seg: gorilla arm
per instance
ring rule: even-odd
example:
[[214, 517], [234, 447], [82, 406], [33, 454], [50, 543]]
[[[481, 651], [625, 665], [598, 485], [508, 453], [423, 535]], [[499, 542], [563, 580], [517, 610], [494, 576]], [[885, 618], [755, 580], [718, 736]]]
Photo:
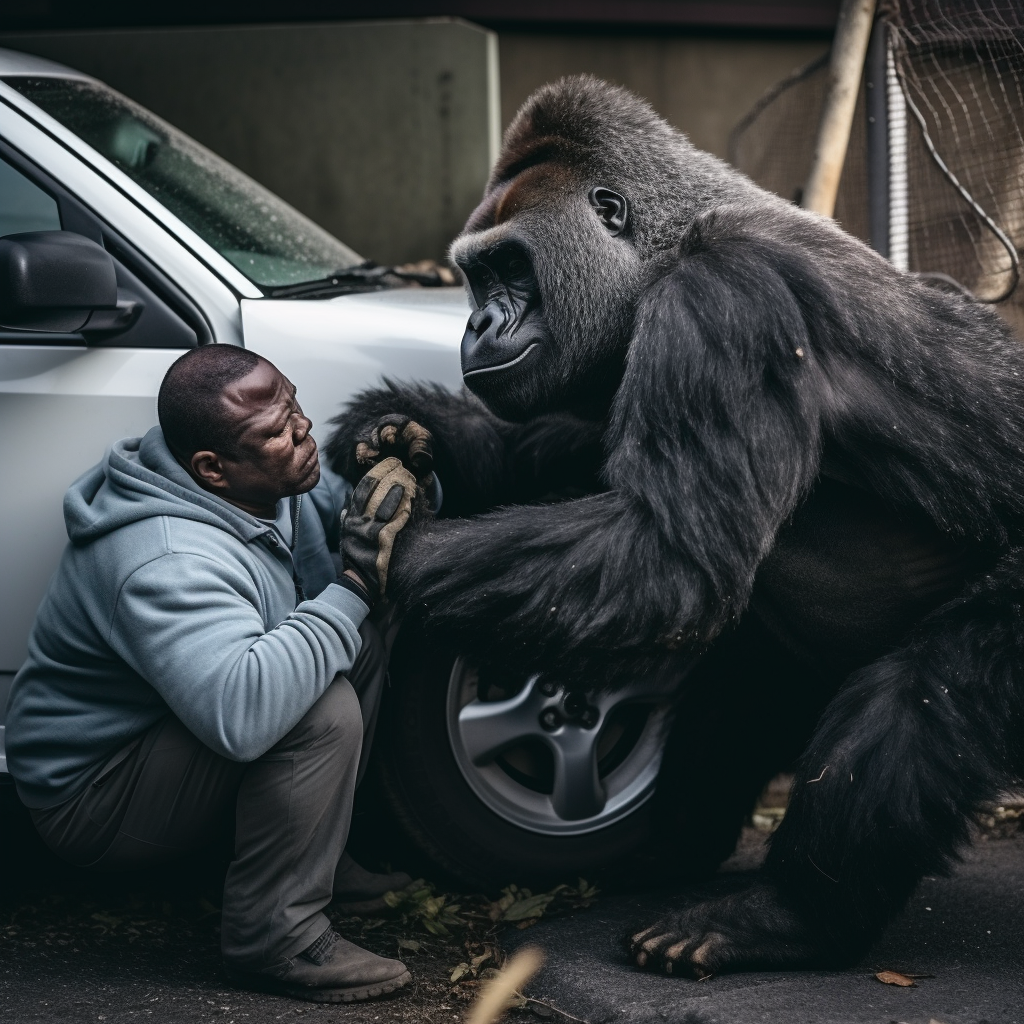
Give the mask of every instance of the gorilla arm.
[[562, 412], [538, 417], [522, 425], [501, 420], [468, 391], [454, 392], [437, 385], [399, 384], [386, 379], [383, 387], [362, 392], [332, 424], [335, 428], [325, 450], [331, 469], [356, 482], [369, 468], [355, 459], [356, 446], [366, 429], [389, 415], [401, 414], [427, 428], [431, 432], [434, 467], [444, 491], [443, 515], [447, 518], [476, 514], [504, 504], [536, 501], [558, 495], [588, 493], [601, 489], [599, 473], [604, 456], [602, 444], [603, 426]]
[[607, 436], [606, 493], [553, 505], [506, 508], [469, 521], [428, 523], [405, 535], [392, 572], [394, 591], [409, 604], [425, 603], [429, 622], [444, 630], [470, 655], [510, 657], [527, 668], [554, 670], [576, 680], [648, 657], [660, 659], [664, 647], [708, 640], [745, 607], [758, 563], [770, 549], [777, 530], [813, 482], [819, 462], [820, 394], [806, 317], [769, 249], [740, 238], [706, 243], [698, 236], [681, 258], [641, 300], [623, 379], [615, 398]]

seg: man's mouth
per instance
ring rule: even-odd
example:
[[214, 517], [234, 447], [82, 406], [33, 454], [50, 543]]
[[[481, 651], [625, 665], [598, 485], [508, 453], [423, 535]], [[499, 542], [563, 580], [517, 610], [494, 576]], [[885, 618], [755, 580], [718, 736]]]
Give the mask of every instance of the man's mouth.
[[319, 457], [318, 448], [314, 442], [310, 456], [306, 459], [301, 468], [302, 479], [305, 480], [312, 474], [313, 470], [319, 468]]

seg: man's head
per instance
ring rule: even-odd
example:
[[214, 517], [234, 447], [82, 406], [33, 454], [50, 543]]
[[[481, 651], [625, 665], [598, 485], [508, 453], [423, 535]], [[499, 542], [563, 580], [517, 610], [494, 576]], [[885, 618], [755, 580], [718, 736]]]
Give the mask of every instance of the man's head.
[[308, 491], [318, 483], [320, 471], [316, 444], [309, 432], [311, 426], [295, 399], [295, 388], [269, 361], [236, 346], [213, 345], [191, 350], [171, 365], [162, 383], [158, 398], [158, 418], [168, 447], [201, 487], [255, 515], [271, 515], [278, 499]]

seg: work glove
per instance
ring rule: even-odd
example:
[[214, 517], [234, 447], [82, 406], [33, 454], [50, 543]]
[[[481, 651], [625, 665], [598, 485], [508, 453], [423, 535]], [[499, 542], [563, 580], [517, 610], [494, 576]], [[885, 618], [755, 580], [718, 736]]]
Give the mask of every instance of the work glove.
[[341, 518], [341, 552], [344, 568], [355, 572], [366, 587], [371, 604], [385, 595], [389, 564], [395, 537], [408, 521], [416, 488], [416, 480], [397, 458], [385, 459], [372, 467], [357, 485]]
[[399, 459], [404, 467], [414, 475], [419, 486], [425, 489], [431, 485], [433, 476], [432, 434], [424, 427], [402, 414], [388, 414], [362, 428], [357, 436], [355, 453], [357, 462], [362, 465], [375, 464], [379, 459], [393, 457]]

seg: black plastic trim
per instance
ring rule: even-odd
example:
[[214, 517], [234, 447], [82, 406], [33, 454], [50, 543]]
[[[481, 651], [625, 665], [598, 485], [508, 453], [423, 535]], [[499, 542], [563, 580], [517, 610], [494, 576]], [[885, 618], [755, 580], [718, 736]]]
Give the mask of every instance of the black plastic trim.
[[[199, 346], [213, 343], [214, 337], [209, 324], [199, 307], [161, 270], [118, 232], [113, 229], [36, 163], [0, 138], [0, 156], [31, 179], [57, 202], [62, 228], [82, 235], [100, 244], [131, 273], [141, 279], [195, 335]], [[35, 332], [17, 332], [28, 343], [54, 344], [63, 342], [45, 341]], [[0, 333], [0, 341], [12, 342], [10, 330]], [[102, 341], [90, 347], [111, 347]], [[84, 343], [81, 335], [75, 335], [80, 343]]]

